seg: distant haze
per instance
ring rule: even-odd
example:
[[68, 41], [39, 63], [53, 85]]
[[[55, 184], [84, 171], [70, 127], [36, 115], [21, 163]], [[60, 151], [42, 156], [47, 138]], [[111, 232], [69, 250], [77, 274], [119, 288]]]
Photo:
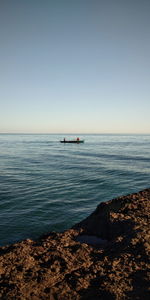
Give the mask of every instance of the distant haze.
[[6, 0], [0, 2], [0, 132], [23, 133], [150, 133], [150, 7], [150, 0], [52, 0]]

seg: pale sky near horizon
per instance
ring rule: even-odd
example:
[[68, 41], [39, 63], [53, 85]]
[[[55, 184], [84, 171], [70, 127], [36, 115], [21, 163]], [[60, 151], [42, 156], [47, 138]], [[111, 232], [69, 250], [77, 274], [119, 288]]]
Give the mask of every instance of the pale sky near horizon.
[[0, 132], [21, 133], [150, 133], [150, 7], [150, 0], [144, 0], [40, 0], [0, 0]]

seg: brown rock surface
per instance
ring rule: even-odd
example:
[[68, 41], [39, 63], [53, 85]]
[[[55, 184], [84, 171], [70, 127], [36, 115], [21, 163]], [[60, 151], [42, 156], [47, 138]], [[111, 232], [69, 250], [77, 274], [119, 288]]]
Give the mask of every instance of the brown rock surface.
[[[51, 233], [42, 237], [37, 241], [27, 240], [8, 246], [0, 247], [0, 299], [21, 299], [25, 300], [36, 299], [62, 300], [68, 299], [72, 300], [85, 299], [89, 300], [108, 299], [150, 299], [150, 238], [149, 214], [150, 212], [150, 188], [138, 193], [117, 198], [105, 203], [101, 203], [91, 215], [71, 229], [61, 233]], [[94, 236], [104, 239], [105, 243], [94, 245], [89, 245], [85, 243], [81, 243], [77, 241], [77, 236], [83, 237]]]

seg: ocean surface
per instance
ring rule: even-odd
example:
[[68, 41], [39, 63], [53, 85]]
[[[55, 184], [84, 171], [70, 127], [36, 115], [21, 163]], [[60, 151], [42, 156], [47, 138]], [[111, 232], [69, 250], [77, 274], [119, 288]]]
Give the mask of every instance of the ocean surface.
[[[150, 135], [86, 135], [77, 135], [86, 141], [82, 144], [62, 144], [59, 142], [65, 136], [50, 134], [0, 134], [0, 245], [4, 245], [28, 238], [36, 238], [45, 233], [52, 231], [62, 231], [72, 226], [90, 214], [100, 202], [109, 200], [115, 197], [139, 191], [150, 187]], [[66, 135], [65, 137], [70, 139], [78, 136]]]

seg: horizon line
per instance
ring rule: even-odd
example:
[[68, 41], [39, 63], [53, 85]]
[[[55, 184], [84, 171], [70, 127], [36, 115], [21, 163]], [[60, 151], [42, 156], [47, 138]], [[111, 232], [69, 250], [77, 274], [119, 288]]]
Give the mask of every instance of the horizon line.
[[150, 135], [150, 131], [149, 133], [139, 132], [129, 132], [131, 133], [125, 132], [98, 132], [100, 133], [95, 132], [91, 133], [85, 132], [87, 133], [83, 132], [79, 133], [80, 132], [63, 132], [65, 133], [57, 132], [0, 132], [0, 134], [9, 134], [16, 135], [14, 134], [19, 135], [20, 134], [27, 135], [31, 135], [35, 134], [39, 135], [41, 134], [46, 135], [50, 134], [48, 135], [114, 135], [112, 134], [117, 135], [124, 135], [122, 134], [127, 135]]

